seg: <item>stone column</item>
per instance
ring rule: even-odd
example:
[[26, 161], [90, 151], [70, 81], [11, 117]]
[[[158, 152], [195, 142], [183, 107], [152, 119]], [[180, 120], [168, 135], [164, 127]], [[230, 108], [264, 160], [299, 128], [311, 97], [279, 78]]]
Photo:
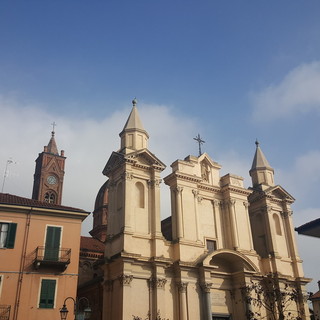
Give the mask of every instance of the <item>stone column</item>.
[[132, 202], [132, 191], [133, 187], [132, 185], [133, 173], [131, 172], [126, 171], [123, 175], [122, 177], [124, 181], [124, 188], [123, 192], [124, 196], [123, 204], [124, 208], [123, 207], [124, 223], [124, 231], [132, 231], [132, 218], [131, 216], [132, 212], [131, 208]]
[[222, 223], [220, 216], [221, 201], [215, 200], [212, 201], [213, 209], [213, 216], [215, 225], [216, 237], [218, 241], [217, 242], [217, 249], [224, 247], [226, 247], [225, 232], [222, 232], [223, 228]]
[[204, 309], [205, 311], [204, 320], [212, 320], [212, 316], [211, 301], [211, 297], [210, 293], [212, 285], [212, 283], [205, 282], [201, 284], [202, 292], [203, 290], [204, 302]]
[[167, 281], [165, 278], [153, 277], [151, 277], [148, 281], [149, 286], [150, 298], [150, 305], [149, 309], [150, 311], [151, 319], [156, 319], [157, 313], [161, 308], [161, 312], [165, 312], [164, 303], [165, 305], [164, 297], [164, 293], [165, 285]]
[[182, 193], [183, 189], [182, 187], [178, 187], [175, 189], [176, 195], [176, 212], [177, 234], [177, 238], [183, 238], [184, 234], [183, 233], [183, 228], [182, 209]]
[[126, 313], [128, 312], [129, 306], [130, 308], [132, 302], [131, 299], [131, 283], [133, 279], [133, 275], [125, 274], [123, 274], [118, 277], [119, 282], [122, 287], [122, 303], [121, 318], [119, 319], [124, 319], [127, 317]]
[[160, 179], [155, 179], [151, 180], [147, 180], [148, 184], [149, 190], [148, 188], [149, 193], [148, 202], [149, 200], [148, 206], [149, 206], [151, 210], [149, 210], [150, 226], [150, 230], [152, 235], [155, 236], [162, 237], [161, 228], [160, 206], [160, 183], [163, 181]]
[[239, 248], [239, 244], [237, 226], [236, 219], [235, 214], [236, 216], [235, 207], [235, 202], [237, 202], [233, 199], [230, 199], [229, 203], [229, 208], [230, 218], [232, 233], [232, 245], [235, 250], [236, 250]]
[[267, 239], [269, 247], [268, 249], [268, 253], [275, 257], [276, 256], [278, 255], [277, 247], [276, 242], [276, 234], [274, 228], [274, 224], [271, 218], [272, 211], [272, 207], [270, 206], [265, 206], [264, 211], [267, 230]]
[[250, 245], [250, 250], [253, 251], [254, 249], [253, 243], [252, 236], [251, 226], [249, 216], [249, 212], [248, 207], [249, 209], [249, 202], [245, 201], [244, 200], [243, 204], [245, 208], [246, 213], [246, 217], [248, 229]]
[[194, 210], [195, 214], [196, 230], [196, 237], [197, 241], [200, 241], [200, 237], [199, 222], [198, 206], [198, 202], [200, 202], [202, 198], [200, 197], [199, 196], [199, 191], [195, 189], [193, 189], [192, 192], [194, 196]]
[[180, 306], [179, 310], [180, 312], [180, 316], [179, 320], [187, 320], [188, 311], [187, 310], [187, 295], [186, 295], [188, 283], [186, 282], [178, 282], [177, 284], [179, 292], [179, 302]]

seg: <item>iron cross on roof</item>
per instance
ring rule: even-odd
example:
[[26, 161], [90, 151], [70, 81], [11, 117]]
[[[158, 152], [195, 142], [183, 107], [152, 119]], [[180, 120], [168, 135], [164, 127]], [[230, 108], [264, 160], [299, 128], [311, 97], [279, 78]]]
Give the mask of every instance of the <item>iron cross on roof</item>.
[[53, 131], [54, 133], [55, 129], [55, 126], [58, 125], [54, 122], [51, 124], [53, 128], [52, 132]]
[[201, 139], [200, 134], [199, 134], [194, 138], [193, 139], [197, 141], [199, 145], [199, 155], [200, 157], [202, 153], [201, 149], [201, 146], [204, 142], [205, 144], [205, 141]]

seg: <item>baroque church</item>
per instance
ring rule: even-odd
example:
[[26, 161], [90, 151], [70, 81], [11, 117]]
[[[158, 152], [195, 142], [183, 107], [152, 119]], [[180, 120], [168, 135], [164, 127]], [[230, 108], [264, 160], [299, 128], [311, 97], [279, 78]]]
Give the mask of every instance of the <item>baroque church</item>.
[[205, 153], [198, 156], [188, 156], [183, 160], [177, 160], [171, 164], [172, 172], [162, 180], [171, 190], [171, 215], [161, 222], [160, 197], [161, 172], [165, 169], [165, 164], [148, 149], [149, 136], [140, 119], [136, 103], [133, 99], [133, 107], [120, 135], [120, 149], [112, 153], [103, 170], [107, 180], [98, 193], [93, 214], [94, 224], [90, 235], [105, 243], [104, 260], [102, 264], [102, 320], [154, 319], [185, 320], [197, 319], [214, 320], [232, 319], [237, 320], [248, 319], [250, 313], [260, 311], [262, 320], [270, 312], [265, 309], [259, 310], [250, 302], [243, 288], [259, 281], [268, 275], [276, 275], [278, 288], [291, 287], [298, 291], [298, 299], [290, 303], [287, 311], [306, 319], [310, 316], [307, 304], [303, 297], [306, 291], [305, 286], [311, 280], [304, 277], [301, 260], [298, 254], [293, 225], [291, 205], [295, 200], [286, 190], [274, 182], [274, 170], [268, 162], [257, 141], [252, 167], [249, 172], [252, 180], [252, 187], [245, 189], [242, 177], [232, 174], [220, 175], [221, 166]]

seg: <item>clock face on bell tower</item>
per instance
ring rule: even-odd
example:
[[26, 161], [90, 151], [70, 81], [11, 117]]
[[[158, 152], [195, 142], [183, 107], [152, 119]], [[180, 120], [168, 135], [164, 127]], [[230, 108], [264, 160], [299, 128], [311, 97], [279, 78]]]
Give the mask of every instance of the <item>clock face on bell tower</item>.
[[52, 131], [52, 135], [48, 145], [44, 147], [44, 151], [40, 153], [36, 161], [36, 166], [34, 176], [34, 183], [33, 188], [32, 199], [43, 201], [56, 204], [61, 204], [65, 162], [64, 151], [59, 154], [55, 140], [54, 133], [56, 132]]

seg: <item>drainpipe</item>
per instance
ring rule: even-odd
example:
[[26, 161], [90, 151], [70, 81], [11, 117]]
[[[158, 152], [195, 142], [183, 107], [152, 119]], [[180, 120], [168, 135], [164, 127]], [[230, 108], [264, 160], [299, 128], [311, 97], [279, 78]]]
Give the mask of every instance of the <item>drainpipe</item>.
[[22, 251], [18, 276], [18, 281], [17, 285], [16, 296], [13, 315], [13, 320], [17, 320], [18, 319], [18, 315], [22, 285], [26, 257], [26, 253], [27, 247], [29, 234], [31, 215], [32, 210], [33, 212], [33, 208], [31, 207], [27, 214], [26, 224], [25, 229], [23, 242]]

